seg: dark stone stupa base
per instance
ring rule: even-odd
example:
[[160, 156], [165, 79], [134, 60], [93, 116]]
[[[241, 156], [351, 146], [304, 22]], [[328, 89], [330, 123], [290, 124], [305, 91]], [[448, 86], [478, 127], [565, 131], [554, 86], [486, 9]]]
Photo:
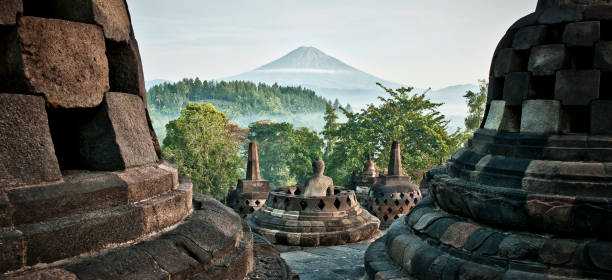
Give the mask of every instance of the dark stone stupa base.
[[450, 214], [438, 208], [428, 196], [406, 217], [395, 222], [389, 229], [386, 235], [372, 244], [366, 253], [365, 262], [367, 274], [370, 279], [392, 279], [404, 277], [413, 277], [417, 279], [480, 279], [562, 279], [582, 279], [586, 278], [605, 279], [612, 279], [612, 243], [587, 238], [579, 239], [556, 236], [534, 234], [528, 232], [506, 231], [485, 226], [463, 217]]

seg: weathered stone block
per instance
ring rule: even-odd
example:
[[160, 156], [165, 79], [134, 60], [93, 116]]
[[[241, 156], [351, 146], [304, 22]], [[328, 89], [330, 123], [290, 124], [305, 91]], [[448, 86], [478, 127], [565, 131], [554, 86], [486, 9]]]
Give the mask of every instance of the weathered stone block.
[[79, 280], [76, 275], [63, 269], [53, 268], [49, 268], [51, 269], [36, 270], [23, 272], [16, 275], [12, 275], [6, 278], [8, 280], [68, 280]]
[[499, 100], [495, 100], [491, 102], [484, 128], [492, 130], [499, 130], [514, 131], [519, 128], [519, 115], [515, 112], [507, 107], [505, 101]]
[[238, 181], [237, 190], [242, 193], [247, 193], [260, 192], [264, 193], [266, 192], [270, 192], [270, 182], [266, 180], [244, 180], [242, 179]]
[[586, 6], [585, 11], [584, 9], [583, 15], [585, 20], [612, 20], [612, 6], [604, 4], [599, 5], [593, 4]]
[[575, 7], [554, 7], [552, 8], [545, 9], [538, 19], [538, 23], [543, 24], [556, 24], [564, 22], [573, 22], [582, 20], [582, 15], [581, 10]]
[[45, 102], [42, 97], [17, 94], [0, 94], [0, 142], [0, 187], [25, 185], [57, 180], [61, 178], [60, 168], [56, 156], [48, 124], [47, 114], [45, 110]]
[[534, 94], [531, 90], [531, 74], [528, 72], [513, 72], [506, 75], [504, 86], [504, 91], [503, 95], [507, 105], [521, 105], [523, 101], [529, 98], [533, 97]]
[[531, 51], [528, 68], [533, 75], [548, 76], [553, 76], [557, 70], [564, 69], [568, 64], [568, 54], [565, 46], [561, 44], [554, 45], [543, 45], [534, 47]]
[[95, 22], [103, 27], [105, 36], [108, 39], [115, 41], [122, 41], [124, 42], [130, 39], [131, 27], [130, 20], [126, 4], [124, 0], [92, 0], [93, 15]]
[[600, 80], [600, 70], [563, 70], [557, 72], [556, 76], [555, 93], [555, 99], [560, 100], [563, 105], [589, 105], [591, 101], [597, 99], [599, 96]]
[[142, 98], [145, 108], [147, 107], [146, 88], [145, 86], [143, 70], [137, 41], [133, 36], [128, 43], [118, 43], [108, 42], [106, 46], [107, 50], [108, 63], [109, 67], [109, 73], [110, 91], [137, 94]]
[[15, 225], [40, 222], [54, 218], [67, 216], [79, 213], [89, 212], [98, 209], [114, 207], [119, 205], [128, 203], [126, 187], [126, 183], [119, 178], [115, 174], [109, 173], [97, 174], [85, 171], [75, 174], [71, 174], [64, 177], [64, 182], [53, 184], [47, 184], [39, 186], [9, 190], [7, 194], [14, 209], [15, 209], [14, 220]]
[[603, 71], [612, 71], [612, 42], [598, 42], [595, 47], [595, 51], [594, 66], [599, 69]]
[[522, 60], [516, 52], [516, 51], [510, 48], [506, 48], [499, 51], [499, 52], [495, 60], [494, 70], [493, 72], [495, 77], [503, 77], [510, 72], [521, 71]]
[[93, 259], [72, 264], [66, 267], [67, 270], [77, 275], [78, 279], [98, 279], [102, 275], [108, 279], [169, 279], [170, 275], [158, 265], [154, 258], [142, 249], [124, 248], [126, 249], [116, 250], [109, 253]]
[[0, 11], [0, 26], [7, 25], [16, 25], [17, 14], [23, 12], [23, 5], [22, 0], [1, 0], [0, 5], [2, 8]]
[[94, 25], [71, 22], [61, 20], [30, 17], [21, 17], [17, 27], [18, 45], [14, 48], [9, 48], [9, 57], [20, 57], [19, 62], [13, 64], [7, 74], [8, 79], [14, 79], [14, 83], [18, 90], [25, 90], [29, 92], [43, 94], [48, 102], [53, 106], [67, 108], [80, 108], [95, 107], [101, 103], [104, 93], [109, 89], [108, 76], [108, 66], [105, 51], [105, 44], [101, 28]]
[[47, 18], [54, 18], [76, 22], [92, 24], [96, 24], [102, 27], [105, 37], [110, 40], [126, 42], [130, 39], [131, 27], [130, 20], [126, 4], [124, 0], [50, 0], [36, 1], [30, 0], [25, 3], [25, 9], [28, 15]]
[[596, 134], [603, 134], [612, 135], [612, 118], [609, 117], [612, 111], [612, 100], [598, 100], [592, 102], [591, 107], [591, 133]]
[[119, 170], [129, 167], [141, 165], [157, 161], [157, 156], [151, 138], [142, 101], [138, 96], [129, 94], [109, 92], [105, 96], [104, 102], [91, 124], [84, 126], [80, 133], [80, 154], [87, 159], [89, 167], [98, 170]]
[[600, 37], [600, 21], [589, 21], [591, 22], [586, 22], [570, 23], [566, 26], [562, 37], [562, 41], [571, 47], [576, 46], [592, 46], [599, 41]]
[[536, 26], [527, 26], [519, 29], [515, 35], [512, 47], [516, 50], [527, 50], [535, 46], [543, 44], [545, 42], [547, 33], [547, 26], [543, 25], [538, 25]]
[[12, 206], [9, 202], [7, 195], [3, 192], [0, 192], [0, 228], [13, 226], [12, 218], [13, 212], [14, 211]]
[[554, 100], [528, 100], [523, 103], [521, 120], [520, 133], [554, 134], [561, 132], [562, 122], [561, 105], [560, 101]]
[[0, 248], [2, 248], [0, 251], [0, 273], [2, 273], [11, 270], [16, 270], [22, 268], [25, 264], [25, 258], [26, 250], [22, 234], [19, 232], [14, 230], [10, 230], [5, 228], [6, 229], [0, 229]]

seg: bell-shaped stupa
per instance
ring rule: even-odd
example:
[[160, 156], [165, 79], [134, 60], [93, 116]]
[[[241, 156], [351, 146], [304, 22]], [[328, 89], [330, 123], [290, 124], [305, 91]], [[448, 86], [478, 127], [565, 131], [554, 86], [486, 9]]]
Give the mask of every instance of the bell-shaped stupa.
[[368, 155], [367, 159], [364, 164], [364, 167], [361, 173], [353, 175], [350, 180], [348, 188], [354, 191], [360, 204], [366, 209], [370, 209], [369, 193], [372, 187], [377, 184], [379, 176], [375, 163], [372, 159], [371, 155]]
[[381, 220], [381, 229], [386, 229], [396, 220], [402, 217], [415, 207], [415, 206], [422, 198], [419, 186], [412, 183], [410, 176], [403, 174], [401, 150], [400, 143], [394, 140], [391, 147], [388, 169], [388, 174], [381, 175], [377, 184], [372, 187], [369, 194], [369, 202], [370, 210], [375, 216]]
[[264, 205], [270, 191], [270, 184], [268, 180], [262, 179], [259, 164], [257, 145], [254, 141], [249, 144], [247, 168], [246, 175], [246, 179], [239, 180], [236, 188], [232, 188], [228, 193], [226, 200], [226, 205], [234, 210], [243, 218], [256, 211]]
[[339, 245], [369, 240], [380, 235], [378, 228], [380, 221], [360, 206], [353, 191], [334, 186], [331, 178], [323, 175], [325, 164], [320, 158], [312, 163], [314, 176], [308, 179], [304, 186], [285, 187], [271, 191], [267, 200], [262, 208], [246, 218], [253, 231], [275, 244], [305, 247], [326, 246]]
[[482, 125], [466, 147], [453, 155], [446, 165], [429, 171], [424, 183], [430, 190], [430, 197], [418, 204], [409, 215], [393, 224], [386, 235], [370, 246], [365, 258], [366, 269], [370, 278], [383, 279], [406, 277], [423, 279], [612, 279], [612, 4], [607, 1], [558, 0], [554, 1], [539, 1], [535, 12], [521, 19], [510, 28], [497, 47], [492, 62], [486, 114]]
[[144, 79], [138, 46], [132, 28], [126, 2], [122, 0], [41, 1], [3, 0], [0, 4], [0, 279], [243, 279], [253, 268], [253, 236], [247, 225], [230, 209], [211, 198], [195, 195], [192, 200], [192, 183], [179, 179], [177, 167], [160, 160], [160, 149], [148, 115]]

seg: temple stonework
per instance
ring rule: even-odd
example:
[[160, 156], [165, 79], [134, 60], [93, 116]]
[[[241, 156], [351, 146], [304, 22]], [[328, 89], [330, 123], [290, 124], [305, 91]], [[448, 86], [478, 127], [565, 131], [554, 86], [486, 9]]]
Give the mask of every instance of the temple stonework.
[[493, 58], [485, 119], [467, 147], [454, 154], [447, 164], [429, 171], [424, 182], [432, 194], [418, 204], [412, 212], [392, 225], [387, 234], [369, 247], [364, 259], [369, 279], [394, 279], [403, 277], [421, 279], [612, 279], [612, 64], [612, 2], [583, 0], [545, 1], [540, 0], [535, 12], [517, 21], [500, 41]]
[[386, 229], [396, 220], [402, 217], [415, 207], [415, 206], [422, 198], [419, 187], [411, 182], [411, 178], [407, 175], [403, 175], [402, 162], [400, 143], [393, 141], [390, 153], [390, 159], [388, 167], [388, 174], [380, 176], [377, 182], [370, 190], [369, 195], [369, 209], [381, 222], [381, 229]]
[[254, 259], [254, 242], [251, 230], [233, 211], [211, 198], [192, 194], [192, 183], [180, 179], [175, 166], [160, 159], [161, 151], [148, 116], [143, 71], [126, 3], [122, 0], [43, 1], [25, 0], [2, 0], [0, 13], [0, 279], [244, 279], [254, 268], [257, 275], [264, 265], [276, 279], [287, 279], [293, 277], [278, 255], [255, 250], [258, 259]]
[[259, 164], [259, 160], [257, 148], [257, 144], [253, 142], [249, 144], [247, 168], [246, 179], [239, 180], [236, 188], [232, 188], [228, 193], [226, 200], [226, 205], [234, 210], [243, 218], [261, 208], [265, 203], [270, 191], [270, 185], [269, 181], [262, 179]]
[[[306, 186], [297, 186], [281, 188], [271, 191], [267, 200], [262, 208], [246, 218], [246, 220], [254, 232], [261, 235], [272, 243], [291, 246], [308, 247], [339, 245], [369, 240], [379, 235], [379, 220], [374, 217], [360, 206], [353, 191], [333, 186], [333, 182], [330, 178], [323, 176], [324, 164], [320, 158], [313, 162], [314, 176], [308, 180]], [[311, 195], [304, 194], [306, 187], [312, 189]]]
[[358, 200], [364, 209], [371, 209], [369, 198], [369, 193], [372, 187], [378, 183], [379, 178], [379, 174], [376, 169], [376, 165], [369, 154], [366, 161], [364, 164], [364, 168], [361, 173], [352, 176], [348, 187], [351, 190], [355, 191]]

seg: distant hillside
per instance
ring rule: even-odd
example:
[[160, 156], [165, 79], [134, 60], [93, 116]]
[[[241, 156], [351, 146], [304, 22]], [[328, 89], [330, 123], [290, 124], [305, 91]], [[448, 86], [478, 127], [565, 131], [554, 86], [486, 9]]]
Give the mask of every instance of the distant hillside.
[[161, 139], [165, 136], [165, 126], [169, 121], [178, 118], [181, 110], [190, 102], [210, 103], [223, 112], [235, 123], [244, 127], [253, 122], [261, 120], [270, 120], [278, 122], [284, 121], [289, 122], [297, 126], [307, 127], [311, 129], [320, 130], [324, 124], [323, 115], [326, 106], [330, 101], [316, 95], [314, 91], [300, 87], [292, 87], [240, 81], [227, 82], [201, 81], [197, 79], [184, 79], [176, 83], [165, 83], [154, 86], [146, 92], [149, 110], [156, 132]]
[[324, 53], [313, 47], [300, 47], [278, 59], [249, 72], [234, 76], [221, 79], [227, 81], [240, 80], [272, 84], [276, 83], [288, 86], [300, 86], [313, 90], [319, 95], [330, 100], [338, 99], [343, 104], [349, 103], [355, 108], [362, 108], [367, 104], [377, 101], [377, 97], [386, 93], [375, 84], [379, 82], [389, 87], [396, 88], [401, 86], [400, 84], [384, 80], [350, 66], [339, 60]]

